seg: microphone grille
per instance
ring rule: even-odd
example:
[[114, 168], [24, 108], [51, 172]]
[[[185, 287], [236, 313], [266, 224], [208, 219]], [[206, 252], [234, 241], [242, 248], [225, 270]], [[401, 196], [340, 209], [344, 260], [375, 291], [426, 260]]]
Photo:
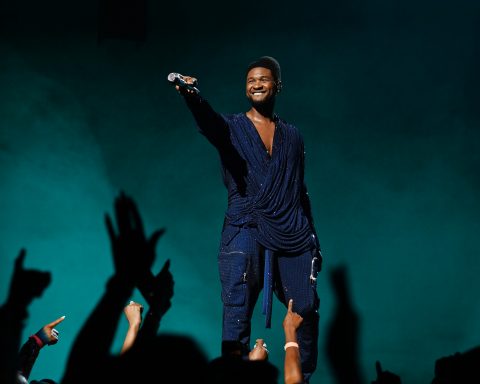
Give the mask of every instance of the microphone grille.
[[178, 77], [180, 75], [177, 73], [171, 73], [167, 76], [167, 80], [170, 82], [174, 83]]

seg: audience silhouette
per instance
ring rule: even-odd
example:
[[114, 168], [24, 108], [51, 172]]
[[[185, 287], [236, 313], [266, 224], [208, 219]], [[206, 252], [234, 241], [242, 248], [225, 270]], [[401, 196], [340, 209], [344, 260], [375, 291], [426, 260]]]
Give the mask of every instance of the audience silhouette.
[[26, 250], [22, 249], [16, 259], [12, 278], [8, 295], [5, 303], [0, 309], [0, 329], [8, 331], [2, 333], [2, 346], [0, 354], [0, 383], [16, 383], [18, 364], [18, 354], [20, 347], [21, 334], [28, 316], [28, 307], [34, 299], [41, 296], [50, 283], [51, 279], [50, 273], [31, 269], [25, 269], [23, 265], [26, 255]]
[[378, 360], [376, 363], [376, 368], [377, 378], [376, 380], [371, 383], [373, 384], [401, 384], [401, 380], [399, 376], [391, 372], [382, 370], [381, 364]]
[[44, 326], [35, 334], [30, 337], [20, 350], [18, 359], [17, 382], [22, 383], [28, 383], [29, 376], [41, 349], [47, 345], [53, 345], [57, 343], [59, 338], [59, 332], [54, 327], [61, 323], [66, 318], [63, 316]]
[[443, 357], [437, 360], [435, 364], [435, 376], [431, 384], [476, 384], [480, 383], [480, 345], [463, 353], [455, 353], [454, 355]]
[[332, 319], [328, 330], [328, 334], [326, 342], [326, 354], [337, 383], [340, 384], [365, 383], [360, 371], [358, 359], [359, 318], [352, 304], [348, 284], [346, 267], [340, 266], [331, 270], [330, 275], [330, 279], [336, 301], [336, 305]]
[[[158, 334], [161, 320], [171, 306], [174, 283], [168, 258], [157, 275], [151, 269], [156, 257], [155, 246], [166, 230], [160, 229], [146, 236], [138, 209], [133, 199], [122, 193], [114, 201], [114, 220], [107, 213], [105, 220], [108, 235], [110, 240], [114, 271], [106, 283], [105, 291], [77, 335], [70, 352], [62, 383], [148, 382], [169, 383], [257, 383], [261, 384], [278, 383], [279, 370], [268, 361], [268, 349], [263, 339], [259, 338], [246, 358], [242, 357], [240, 346], [233, 344], [227, 347], [230, 353], [209, 361], [196, 341], [186, 335]], [[41, 296], [51, 281], [51, 273], [24, 268], [26, 252], [23, 248], [17, 257], [6, 301], [0, 308], [0, 328], [9, 331], [3, 333], [0, 361], [0, 384], [28, 383], [31, 371], [41, 349], [58, 341], [58, 332], [55, 328], [64, 320], [65, 316], [45, 325], [20, 348], [21, 334], [28, 316], [28, 307], [34, 299]], [[341, 266], [331, 270], [330, 274], [336, 305], [326, 341], [326, 354], [337, 384], [362, 384], [366, 382], [361, 371], [358, 357], [359, 317], [352, 303], [349, 290], [346, 267]], [[432, 384], [476, 384], [480, 382], [480, 346], [468, 351], [440, 358], [436, 362]], [[302, 316], [292, 311], [293, 303], [291, 299], [282, 324], [285, 336], [284, 379], [285, 384], [298, 384], [303, 382], [297, 336], [303, 324]], [[123, 311], [129, 326], [120, 353], [111, 355], [110, 350]], [[376, 378], [371, 384], [401, 384], [401, 377], [382, 368], [381, 363], [376, 361]], [[140, 291], [148, 307], [146, 315], [142, 304], [129, 300], [135, 288]], [[51, 378], [29, 383], [55, 383]]]

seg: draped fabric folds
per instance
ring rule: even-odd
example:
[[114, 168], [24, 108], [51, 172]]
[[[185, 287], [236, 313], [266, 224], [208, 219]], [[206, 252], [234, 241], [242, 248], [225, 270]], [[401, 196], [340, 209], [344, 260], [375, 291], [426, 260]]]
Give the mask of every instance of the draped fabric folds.
[[257, 241], [269, 250], [295, 253], [302, 252], [315, 247], [316, 238], [310, 212], [305, 211], [311, 208], [303, 203], [308, 200], [304, 183], [304, 147], [303, 140], [297, 128], [275, 116], [275, 129], [271, 156], [267, 151], [254, 125], [244, 113], [225, 115], [217, 114], [204, 99], [198, 95], [186, 96], [186, 101], [193, 114], [200, 131], [217, 149], [221, 157], [224, 183], [228, 191], [228, 206], [225, 216], [225, 225], [256, 227]]
[[[274, 119], [276, 124], [271, 157], [267, 152], [263, 143], [253, 124], [244, 113], [224, 117], [230, 130], [230, 139], [239, 156], [245, 160], [247, 169], [244, 175], [246, 190], [242, 193], [235, 181], [242, 175], [237, 175], [238, 169], [230, 168], [228, 161], [224, 162], [224, 181], [228, 191], [228, 208], [226, 214], [226, 224], [238, 226], [251, 226], [257, 228], [257, 241], [266, 248], [275, 251], [302, 252], [312, 247], [312, 231], [301, 204], [301, 194], [303, 190], [303, 142], [298, 130], [277, 117]], [[224, 154], [220, 151], [222, 157], [229, 156]]]

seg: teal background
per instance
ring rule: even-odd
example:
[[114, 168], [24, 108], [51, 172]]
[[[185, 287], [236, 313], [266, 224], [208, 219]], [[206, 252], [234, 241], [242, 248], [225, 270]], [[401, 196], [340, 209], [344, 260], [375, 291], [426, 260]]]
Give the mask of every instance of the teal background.
[[[116, 40], [96, 41], [97, 3], [91, 0], [74, 2], [3, 1], [0, 8], [0, 300], [5, 300], [15, 257], [22, 246], [27, 248], [26, 267], [52, 271], [53, 281], [43, 296], [32, 304], [24, 338], [63, 314], [67, 319], [58, 327], [62, 338], [56, 346], [43, 349], [30, 378], [48, 377], [59, 380], [74, 337], [102, 293], [113, 268], [102, 215], [112, 211], [113, 199], [123, 189], [137, 201], [148, 232], [163, 226], [168, 230], [159, 243], [155, 272], [169, 257], [176, 285], [173, 304], [160, 329], [193, 335], [211, 359], [220, 354], [221, 306], [216, 256], [226, 200], [217, 154], [198, 132], [181, 98], [164, 80], [171, 71], [198, 76], [202, 92], [219, 112], [240, 112], [249, 108], [244, 96], [244, 69], [255, 57], [267, 54], [276, 57], [282, 65], [284, 89], [278, 100], [277, 113], [297, 125], [305, 137], [307, 156], [306, 177], [325, 260], [318, 289], [322, 301], [319, 367], [312, 383], [334, 383], [323, 350], [328, 326], [335, 304], [327, 273], [337, 265], [347, 265], [353, 303], [360, 317], [360, 360], [365, 379], [375, 379], [374, 360], [381, 360], [384, 368], [399, 374], [405, 383], [428, 383], [432, 379], [435, 359], [480, 345], [480, 319], [479, 172], [480, 2], [464, 0], [380, 1], [376, 0], [231, 2], [177, 2], [165, 6], [149, 1], [146, 42]], [[282, 369], [283, 349], [282, 321], [285, 310], [274, 301], [273, 330], [266, 330], [259, 310], [254, 317], [252, 337], [266, 338], [273, 363]], [[111, 352], [119, 351], [127, 325], [123, 317]], [[133, 299], [143, 301], [137, 291]]]

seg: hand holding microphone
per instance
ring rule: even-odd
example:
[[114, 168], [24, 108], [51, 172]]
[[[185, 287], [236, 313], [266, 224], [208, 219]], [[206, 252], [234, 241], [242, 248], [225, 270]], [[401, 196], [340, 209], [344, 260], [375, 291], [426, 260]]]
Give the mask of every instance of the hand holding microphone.
[[171, 73], [167, 76], [167, 80], [174, 85], [177, 90], [178, 91], [183, 94], [199, 94], [199, 89], [195, 87], [198, 83], [198, 81], [196, 78], [189, 76], [185, 76], [178, 73]]

